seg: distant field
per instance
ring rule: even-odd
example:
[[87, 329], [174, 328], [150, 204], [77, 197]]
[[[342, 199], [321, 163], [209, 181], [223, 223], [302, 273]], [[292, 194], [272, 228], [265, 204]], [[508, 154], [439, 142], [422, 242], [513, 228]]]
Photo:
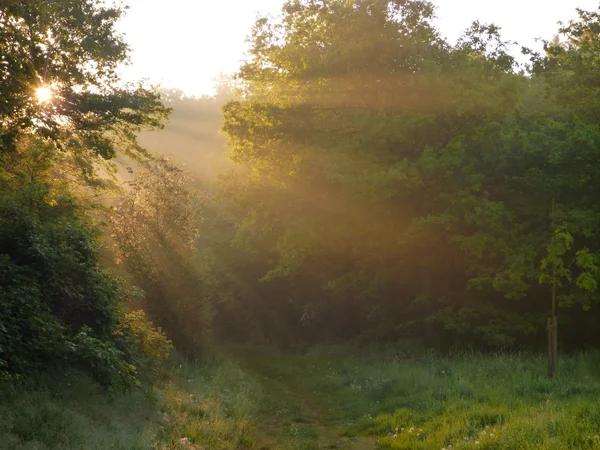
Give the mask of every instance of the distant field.
[[484, 356], [475, 354], [443, 358], [428, 356], [408, 358], [392, 348], [355, 352], [343, 348], [325, 347], [315, 349], [303, 356], [286, 354], [267, 349], [243, 347], [226, 349], [226, 358], [207, 365], [185, 364], [174, 368], [171, 381], [150, 392], [106, 392], [84, 379], [74, 378], [52, 388], [2, 394], [0, 405], [0, 449], [175, 449], [321, 449], [325, 448], [366, 449], [600, 449], [600, 354], [590, 353], [561, 358], [559, 379], [552, 381], [545, 378], [545, 358], [522, 355]]

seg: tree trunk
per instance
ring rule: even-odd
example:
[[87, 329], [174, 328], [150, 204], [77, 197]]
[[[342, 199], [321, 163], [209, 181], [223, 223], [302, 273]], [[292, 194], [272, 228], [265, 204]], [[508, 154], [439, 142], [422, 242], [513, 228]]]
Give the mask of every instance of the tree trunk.
[[548, 375], [551, 379], [555, 376], [557, 368], [557, 320], [556, 316], [547, 319], [548, 350]]
[[[556, 263], [554, 263], [552, 277], [551, 317], [547, 320], [548, 334], [548, 343], [549, 359], [548, 374], [549, 378], [553, 378], [556, 374], [557, 360], [557, 319], [556, 314], [557, 290], [557, 286]], [[554, 201], [553, 199], [552, 210], [554, 212]]]

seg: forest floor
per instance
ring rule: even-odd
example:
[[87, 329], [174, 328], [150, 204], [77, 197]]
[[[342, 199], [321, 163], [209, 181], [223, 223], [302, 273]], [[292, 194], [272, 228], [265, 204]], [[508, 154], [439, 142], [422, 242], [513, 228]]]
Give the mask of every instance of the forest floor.
[[532, 450], [600, 449], [600, 353], [589, 353], [561, 357], [558, 378], [550, 380], [546, 377], [544, 356], [466, 354], [445, 358], [429, 355], [409, 356], [392, 347], [366, 350], [332, 347], [316, 348], [302, 355], [284, 353], [267, 348], [247, 347], [227, 347], [210, 363], [183, 363], [174, 367], [168, 381], [152, 389], [125, 392], [104, 390], [78, 375], [65, 375], [64, 381], [17, 390], [0, 390], [0, 450], [143, 450], [158, 449], [218, 450], [419, 449], [425, 450], [456, 449]]

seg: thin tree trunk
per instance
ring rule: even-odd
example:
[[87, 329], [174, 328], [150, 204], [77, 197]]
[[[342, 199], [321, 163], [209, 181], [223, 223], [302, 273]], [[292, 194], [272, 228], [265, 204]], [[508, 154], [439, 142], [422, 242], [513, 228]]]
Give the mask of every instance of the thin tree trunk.
[[558, 332], [557, 334], [558, 329], [557, 324], [557, 317], [555, 316], [554, 315], [552, 327], [553, 331], [553, 336], [552, 343], [553, 349], [554, 363], [553, 372], [555, 376], [557, 374], [558, 366], [558, 357], [557, 338]]
[[547, 333], [548, 355], [548, 377], [553, 379], [554, 371], [553, 348], [552, 323], [552, 319], [548, 317], [547, 322]]
[[547, 319], [548, 350], [548, 375], [551, 379], [555, 376], [557, 369], [557, 320], [556, 316]]
[[[556, 305], [557, 277], [556, 279], [556, 263], [553, 264], [552, 279], [551, 317], [547, 319], [548, 337], [548, 349], [549, 355], [548, 376], [551, 378], [555, 377], [557, 365], [557, 328]], [[555, 204], [553, 198], [552, 202], [551, 213], [551, 219], [554, 215]]]

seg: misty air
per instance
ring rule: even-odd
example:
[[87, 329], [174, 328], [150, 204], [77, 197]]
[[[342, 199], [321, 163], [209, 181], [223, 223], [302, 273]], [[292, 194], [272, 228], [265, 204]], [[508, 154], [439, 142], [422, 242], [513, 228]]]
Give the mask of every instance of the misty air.
[[600, 290], [600, 11], [597, 0], [484, 2], [477, 0], [271, 0], [216, 2], [182, 0], [2, 0], [0, 10], [0, 450], [318, 450], [322, 449], [505, 450], [600, 450]]

